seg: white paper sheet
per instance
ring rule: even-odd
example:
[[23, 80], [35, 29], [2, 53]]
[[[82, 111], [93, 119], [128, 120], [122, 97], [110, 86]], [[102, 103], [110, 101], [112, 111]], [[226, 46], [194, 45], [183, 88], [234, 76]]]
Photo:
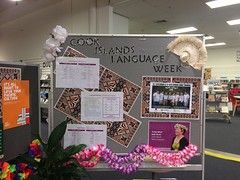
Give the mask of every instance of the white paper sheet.
[[89, 58], [69, 57], [57, 57], [56, 62], [56, 87], [59, 88], [99, 88], [99, 59], [97, 58]]
[[65, 148], [71, 145], [75, 145], [84, 144], [88, 146], [86, 147], [91, 147], [98, 144], [102, 144], [106, 146], [107, 138], [107, 125], [94, 125], [76, 124], [68, 124], [67, 127], [64, 137], [64, 148]]
[[123, 121], [123, 92], [82, 92], [81, 97], [81, 120], [84, 121]]

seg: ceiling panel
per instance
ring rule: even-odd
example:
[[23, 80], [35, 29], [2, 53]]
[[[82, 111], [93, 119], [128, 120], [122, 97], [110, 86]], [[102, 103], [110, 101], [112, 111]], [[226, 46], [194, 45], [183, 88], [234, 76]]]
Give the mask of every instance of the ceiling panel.
[[[225, 41], [227, 44], [227, 46], [240, 46], [240, 37], [239, 35], [240, 25], [233, 26], [229, 26], [225, 21], [228, 20], [240, 18], [240, 5], [229, 6], [216, 9], [211, 9], [205, 4], [206, 0], [119, 0], [121, 1], [114, 0], [110, 0], [111, 4], [114, 8], [114, 12], [125, 16], [129, 18], [130, 22], [129, 26], [130, 28], [130, 33], [164, 33], [168, 30], [179, 28], [187, 26], [195, 26], [199, 30], [193, 33], [204, 34], [209, 34], [215, 37], [217, 39], [206, 41], [209, 42], [216, 42]], [[165, 19], [167, 22], [156, 23], [156, 21], [160, 21]]]
[[[216, 9], [211, 9], [204, 3], [208, 0], [110, 0], [109, 2], [112, 7], [113, 5], [114, 12], [120, 14], [129, 18], [129, 29], [130, 33], [142, 33], [146, 34], [151, 33], [166, 33], [167, 30], [189, 26], [194, 26], [199, 29], [199, 30], [194, 33], [203, 34], [208, 34], [213, 36], [217, 39], [206, 41], [209, 42], [218, 42], [223, 41], [227, 43], [227, 46], [240, 46], [240, 38], [239, 33], [240, 29], [240, 25], [230, 26], [224, 21], [228, 20], [240, 18], [240, 5], [229, 6]], [[5, 23], [44, 7], [49, 6], [63, 0], [24, 0], [16, 5], [16, 3], [9, 0], [0, 0], [0, 26]], [[166, 22], [155, 23], [157, 21], [161, 21], [166, 19]]]

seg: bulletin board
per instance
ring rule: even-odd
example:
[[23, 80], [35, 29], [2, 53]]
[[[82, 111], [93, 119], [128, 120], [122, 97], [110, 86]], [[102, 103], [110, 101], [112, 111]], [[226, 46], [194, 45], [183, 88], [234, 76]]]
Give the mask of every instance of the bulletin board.
[[[111, 122], [107, 123], [107, 146], [117, 153], [126, 153], [132, 151], [137, 144], [147, 144], [149, 140], [149, 134], [148, 130], [150, 122], [169, 122], [169, 124], [180, 123], [187, 123], [189, 127], [189, 139], [191, 143], [198, 146], [200, 155], [203, 151], [203, 128], [204, 126], [202, 84], [202, 71], [193, 68], [182, 63], [177, 55], [172, 53], [167, 50], [167, 45], [176, 38], [176, 36], [146, 35], [73, 35], [69, 35], [62, 46], [63, 48], [59, 56], [100, 58], [100, 62], [99, 79], [100, 77], [99, 89], [54, 88], [53, 95], [53, 117], [52, 128], [64, 120], [69, 119], [74, 123], [81, 122], [81, 91], [120, 91], [124, 92], [124, 122]], [[164, 88], [169, 85], [185, 86], [189, 85], [189, 91], [191, 98], [188, 111], [177, 110], [173, 111], [168, 111], [166, 107], [151, 110], [150, 104], [153, 93], [153, 89], [157, 86]], [[198, 38], [203, 39], [199, 34]], [[184, 87], [177, 87], [180, 89]]]
[[[16, 157], [20, 154], [27, 152], [28, 146], [33, 138], [34, 135], [39, 134], [39, 76], [39, 67], [37, 66], [18, 64], [6, 62], [0, 62], [0, 69], [1, 70], [0, 77], [0, 81], [7, 80], [24, 80], [25, 83], [29, 84], [29, 108], [26, 112], [27, 116], [26, 117], [29, 122], [25, 125], [20, 126], [3, 130], [3, 156], [4, 154], [3, 160], [8, 160], [12, 159]], [[2, 123], [2, 94], [1, 93], [0, 114], [0, 118]], [[13, 111], [17, 109], [12, 109]]]

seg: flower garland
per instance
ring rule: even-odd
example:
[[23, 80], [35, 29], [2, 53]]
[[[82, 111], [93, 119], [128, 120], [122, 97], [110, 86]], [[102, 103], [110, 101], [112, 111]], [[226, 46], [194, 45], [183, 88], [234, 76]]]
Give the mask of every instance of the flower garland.
[[29, 165], [24, 163], [19, 163], [15, 165], [16, 164], [10, 165], [9, 163], [5, 162], [1, 163], [0, 164], [0, 179], [9, 180], [21, 180], [28, 179], [30, 175], [34, 174], [33, 173], [33, 171]]
[[[29, 164], [23, 163], [19, 163], [10, 165], [8, 162], [3, 162], [1, 163], [0, 164], [0, 179], [9, 180], [21, 180], [28, 179], [30, 175], [34, 174], [33, 173], [33, 169]], [[29, 145], [28, 154], [29, 156], [34, 158], [36, 161], [40, 161], [40, 157], [41, 158], [43, 153], [42, 148], [42, 146], [39, 140], [33, 140], [31, 144]]]
[[43, 155], [43, 148], [39, 140], [38, 139], [34, 139], [36, 140], [33, 140], [31, 144], [29, 145], [28, 154], [29, 156], [35, 159], [35, 160], [39, 162], [40, 160]]
[[109, 167], [119, 171], [123, 173], [128, 174], [137, 170], [147, 156], [161, 165], [170, 167], [173, 166], [177, 167], [185, 164], [189, 159], [195, 155], [197, 151], [197, 147], [191, 144], [183, 150], [178, 152], [170, 153], [162, 152], [157, 148], [152, 147], [148, 145], [139, 145], [131, 152], [125, 156], [118, 156], [118, 155], [102, 145], [98, 145], [93, 147], [89, 149], [85, 149], [82, 151], [74, 155], [73, 157], [76, 158], [80, 165], [84, 167], [94, 167], [100, 160], [100, 156], [107, 163]]
[[46, 40], [43, 50], [44, 48], [44, 58], [48, 61], [54, 61], [57, 56], [57, 53], [61, 52], [61, 47], [60, 47], [65, 41], [68, 35], [67, 30], [64, 28], [58, 25], [53, 29], [53, 30], [50, 37]]
[[88, 149], [86, 148], [81, 151], [73, 156], [77, 160], [80, 165], [80, 166], [85, 167], [93, 167], [100, 161], [102, 149], [103, 147], [103, 145], [97, 145], [92, 148]]
[[[138, 145], [133, 151], [129, 153], [125, 156], [120, 156], [113, 152], [108, 148], [102, 145], [97, 145], [92, 147], [88, 149], [86, 148], [73, 156], [78, 162], [80, 166], [88, 168], [93, 167], [97, 165], [101, 158], [107, 163], [109, 167], [118, 171], [122, 173], [127, 174], [131, 173], [137, 170], [143, 162], [146, 157], [149, 157], [160, 165], [172, 167], [171, 166], [177, 167], [185, 164], [189, 159], [195, 155], [197, 151], [197, 147], [191, 144], [184, 149], [184, 150], [177, 152], [170, 153], [162, 152], [157, 148], [147, 145]], [[5, 162], [0, 164], [0, 179], [11, 180], [21, 180], [28, 179], [29, 176], [33, 174], [33, 169], [28, 164], [22, 163], [10, 165], [9, 163]], [[42, 146], [39, 140], [33, 140], [29, 147], [28, 153], [30, 157], [33, 157], [36, 161], [40, 161], [43, 154]]]

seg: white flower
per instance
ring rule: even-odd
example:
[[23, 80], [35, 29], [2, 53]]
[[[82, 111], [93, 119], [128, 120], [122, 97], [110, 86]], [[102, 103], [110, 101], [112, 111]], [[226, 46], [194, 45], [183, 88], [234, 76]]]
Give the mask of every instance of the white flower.
[[64, 28], [58, 25], [53, 29], [53, 30], [52, 34], [56, 40], [57, 40], [61, 43], [64, 43], [68, 35], [67, 30]]
[[47, 61], [54, 61], [55, 60], [55, 56], [51, 53], [47, 51], [44, 51], [44, 56]]
[[60, 47], [60, 43], [55, 39], [51, 37], [48, 39], [47, 39], [45, 44], [44, 49], [50, 52], [57, 51], [57, 52], [61, 52]]
[[67, 30], [64, 28], [58, 25], [53, 29], [52, 36], [54, 37], [49, 37], [51, 38], [47, 39], [43, 48], [44, 50], [44, 56], [46, 60], [50, 61], [54, 61], [55, 59], [58, 55], [57, 53], [61, 52], [62, 47], [60, 47], [62, 43], [64, 43], [68, 35]]

